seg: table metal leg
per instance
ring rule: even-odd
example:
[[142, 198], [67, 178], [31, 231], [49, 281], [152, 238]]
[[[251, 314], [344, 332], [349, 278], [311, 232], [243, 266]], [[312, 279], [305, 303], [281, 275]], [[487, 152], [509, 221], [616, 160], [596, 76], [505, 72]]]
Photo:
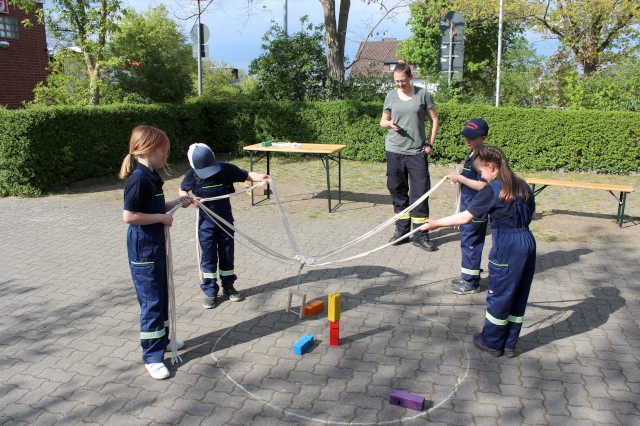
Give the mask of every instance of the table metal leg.
[[[254, 166], [253, 157], [253, 153], [254, 152], [250, 151], [250, 172], [253, 172], [253, 164]], [[251, 205], [254, 206], [254, 192], [252, 189], [251, 194]]]
[[626, 201], [626, 197], [627, 193], [625, 192], [621, 192], [620, 194], [618, 212], [618, 216], [617, 220], [619, 227], [622, 227], [623, 222], [624, 218], [624, 213]]
[[338, 155], [338, 193], [339, 203], [337, 204], [341, 204], [341, 152], [339, 152]]
[[336, 209], [341, 203], [341, 155], [339, 152], [336, 160], [336, 158], [326, 154], [320, 154], [322, 162], [326, 172], [327, 192], [328, 205], [328, 209], [329, 213], [333, 212], [332, 204], [331, 187], [331, 181], [330, 174], [331, 162], [336, 162], [338, 165], [338, 204], [336, 205]]
[[331, 205], [331, 196], [330, 175], [330, 159], [328, 155], [322, 155], [322, 159], [326, 172], [327, 191], [328, 203], [328, 210], [330, 214], [332, 212]]
[[[269, 152], [266, 153], [267, 165], [267, 170], [266, 174], [270, 176], [270, 163], [271, 153]], [[266, 192], [267, 199], [270, 199], [270, 187], [268, 183], [267, 182], [266, 189], [265, 188]]]

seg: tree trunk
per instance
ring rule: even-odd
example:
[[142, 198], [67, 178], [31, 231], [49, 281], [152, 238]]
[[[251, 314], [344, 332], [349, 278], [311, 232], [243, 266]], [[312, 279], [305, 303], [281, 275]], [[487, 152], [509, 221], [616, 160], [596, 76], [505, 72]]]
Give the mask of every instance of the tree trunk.
[[345, 68], [344, 67], [344, 56], [348, 17], [350, 6], [350, 0], [341, 0], [340, 7], [337, 23], [336, 22], [336, 0], [319, 0], [323, 7], [325, 30], [325, 38], [327, 53], [327, 63], [330, 81], [329, 84], [330, 91], [335, 92], [335, 86], [340, 86], [344, 81]]

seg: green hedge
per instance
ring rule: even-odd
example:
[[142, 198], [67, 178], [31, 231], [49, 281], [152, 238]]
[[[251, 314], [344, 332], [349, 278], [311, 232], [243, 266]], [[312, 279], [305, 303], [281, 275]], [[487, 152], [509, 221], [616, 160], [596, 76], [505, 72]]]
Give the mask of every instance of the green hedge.
[[[177, 105], [123, 105], [99, 107], [61, 107], [19, 110], [0, 110], [0, 195], [38, 195], [51, 186], [66, 184], [86, 178], [116, 174], [126, 153], [131, 129], [141, 123], [157, 125], [168, 134], [172, 142], [170, 160], [183, 159], [190, 143], [206, 142], [217, 152], [241, 153], [244, 146], [267, 140], [276, 140], [344, 144], [349, 147], [342, 153], [344, 158], [363, 161], [384, 161], [384, 130], [378, 126], [382, 106], [378, 104], [345, 102], [272, 102], [226, 101], [201, 104]], [[615, 112], [586, 112], [509, 108], [494, 108], [483, 105], [462, 105], [445, 104], [437, 106], [441, 124], [432, 160], [441, 163], [461, 162], [466, 150], [458, 133], [469, 118], [484, 117], [491, 127], [488, 143], [502, 147], [516, 170], [558, 170], [599, 172], [625, 174], [640, 171], [640, 114]]]

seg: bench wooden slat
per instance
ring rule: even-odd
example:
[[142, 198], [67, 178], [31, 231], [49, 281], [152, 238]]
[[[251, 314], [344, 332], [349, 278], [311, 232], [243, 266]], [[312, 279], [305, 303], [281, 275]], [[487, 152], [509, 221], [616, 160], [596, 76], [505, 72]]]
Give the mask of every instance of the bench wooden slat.
[[552, 179], [534, 178], [526, 178], [525, 180], [531, 185], [537, 185], [558, 186], [578, 188], [602, 190], [620, 192], [629, 193], [634, 192], [634, 188], [624, 185], [618, 185], [595, 183], [575, 181], [556, 180]]
[[[538, 196], [546, 187], [551, 186], [567, 187], [607, 191], [616, 199], [618, 207], [616, 218], [616, 222], [620, 228], [622, 227], [626, 202], [627, 193], [634, 192], [634, 188], [624, 185], [616, 185], [595, 183], [575, 181], [556, 180], [552, 179], [534, 178], [526, 178], [527, 183], [532, 186], [535, 196]], [[540, 188], [536, 189], [536, 185], [540, 185]], [[614, 191], [619, 193], [619, 195], [614, 194]]]

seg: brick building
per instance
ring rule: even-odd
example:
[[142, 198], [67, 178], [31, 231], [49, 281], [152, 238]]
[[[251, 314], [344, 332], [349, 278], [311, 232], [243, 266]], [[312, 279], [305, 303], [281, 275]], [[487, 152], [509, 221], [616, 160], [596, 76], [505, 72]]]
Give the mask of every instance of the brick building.
[[[0, 105], [10, 108], [21, 108], [23, 101], [29, 101], [33, 99], [33, 90], [38, 83], [45, 80], [47, 75], [48, 55], [45, 26], [37, 22], [36, 16], [32, 14], [28, 15], [21, 10], [11, 5], [7, 5], [7, 0], [0, 0]], [[21, 21], [28, 18], [35, 24], [31, 28], [27, 29], [22, 26]], [[43, 0], [36, 1], [38, 9], [43, 7]]]

